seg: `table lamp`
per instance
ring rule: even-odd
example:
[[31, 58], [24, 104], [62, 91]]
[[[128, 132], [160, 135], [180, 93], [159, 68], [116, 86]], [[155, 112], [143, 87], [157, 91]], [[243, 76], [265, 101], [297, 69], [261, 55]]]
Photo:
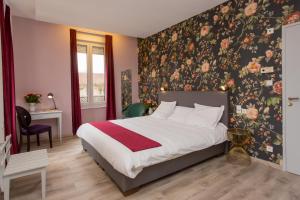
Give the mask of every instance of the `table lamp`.
[[54, 97], [53, 93], [48, 93], [48, 95], [47, 95], [49, 99], [52, 99], [54, 106], [54, 110], [56, 110], [57, 109]]

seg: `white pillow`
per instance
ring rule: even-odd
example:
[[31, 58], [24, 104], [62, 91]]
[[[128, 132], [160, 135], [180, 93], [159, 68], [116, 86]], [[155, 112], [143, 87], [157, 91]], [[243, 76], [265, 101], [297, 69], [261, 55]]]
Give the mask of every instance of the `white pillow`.
[[224, 109], [224, 105], [223, 105], [219, 107], [215, 107], [203, 105], [195, 103], [194, 105], [196, 109], [200, 111], [204, 109], [205, 111], [205, 109], [209, 109], [209, 111], [214, 112], [218, 112], [219, 110], [219, 114], [218, 117], [216, 117], [215, 125], [216, 127], [223, 115]]
[[155, 117], [156, 118], [163, 119], [167, 119], [174, 111], [176, 105], [176, 101], [170, 102], [161, 101], [160, 105], [158, 107], [151, 116]]
[[180, 106], [176, 106], [174, 111], [168, 119], [179, 123], [186, 123], [186, 120], [188, 116], [195, 108], [192, 108]]
[[195, 109], [187, 118], [187, 124], [200, 127], [205, 127], [213, 129], [216, 127], [221, 118], [223, 114], [224, 108], [224, 106], [216, 107], [206, 106], [198, 104], [195, 104]]
[[[214, 112], [215, 116], [216, 117], [212, 117], [213, 119], [215, 118], [215, 122], [213, 124], [214, 127], [216, 127], [223, 115], [224, 109], [224, 105], [223, 105], [219, 107], [215, 107], [202, 105], [195, 103], [194, 105], [196, 109], [197, 110], [199, 111], [208, 109], [209, 110], [206, 112], [211, 112], [213, 114]], [[219, 115], [217, 116], [216, 112], [219, 112]]]

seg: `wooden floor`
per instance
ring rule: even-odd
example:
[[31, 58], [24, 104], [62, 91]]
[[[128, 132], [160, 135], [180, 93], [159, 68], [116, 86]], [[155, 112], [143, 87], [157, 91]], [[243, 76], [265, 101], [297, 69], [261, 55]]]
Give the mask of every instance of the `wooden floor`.
[[[300, 176], [289, 174], [257, 162], [248, 167], [232, 165], [226, 162], [224, 157], [219, 157], [185, 170], [176, 174], [147, 185], [143, 187], [136, 193], [128, 197], [124, 198], [117, 188], [101, 169], [97, 165], [86, 152], [82, 150], [79, 139], [73, 138], [65, 141], [62, 146], [56, 144], [54, 148], [49, 151], [49, 158], [50, 162], [47, 173], [47, 200], [117, 200], [121, 199], [136, 200], [149, 200], [153, 199], [180, 200], [239, 200], [243, 199], [250, 200], [296, 200], [300, 199]], [[41, 199], [41, 186], [39, 174], [17, 179], [11, 182], [11, 200], [32, 200]]]

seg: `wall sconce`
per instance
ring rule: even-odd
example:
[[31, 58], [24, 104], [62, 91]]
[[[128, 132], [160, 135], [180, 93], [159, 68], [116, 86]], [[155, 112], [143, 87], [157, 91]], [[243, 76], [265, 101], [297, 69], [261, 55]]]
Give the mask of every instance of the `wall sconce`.
[[223, 91], [227, 91], [229, 89], [227, 85], [221, 85], [219, 89]]
[[54, 97], [53, 93], [48, 93], [48, 95], [47, 95], [49, 99], [52, 99], [54, 106], [54, 110], [56, 110], [57, 109]]
[[168, 91], [167, 90], [165, 87], [161, 87], [160, 90], [163, 94], [164, 93]]

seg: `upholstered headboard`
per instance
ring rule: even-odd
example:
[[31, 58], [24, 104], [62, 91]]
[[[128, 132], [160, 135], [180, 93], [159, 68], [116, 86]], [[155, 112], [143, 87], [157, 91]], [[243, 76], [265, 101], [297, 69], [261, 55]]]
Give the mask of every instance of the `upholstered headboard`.
[[167, 92], [160, 92], [159, 95], [159, 102], [162, 101], [175, 101], [177, 102], [177, 106], [194, 107], [194, 103], [197, 103], [202, 105], [213, 106], [219, 106], [224, 105], [225, 109], [222, 117], [220, 121], [221, 122], [227, 126], [228, 126], [228, 96], [227, 92], [222, 92], [212, 91], [206, 92], [194, 91], [190, 92], [178, 91], [169, 91]]

